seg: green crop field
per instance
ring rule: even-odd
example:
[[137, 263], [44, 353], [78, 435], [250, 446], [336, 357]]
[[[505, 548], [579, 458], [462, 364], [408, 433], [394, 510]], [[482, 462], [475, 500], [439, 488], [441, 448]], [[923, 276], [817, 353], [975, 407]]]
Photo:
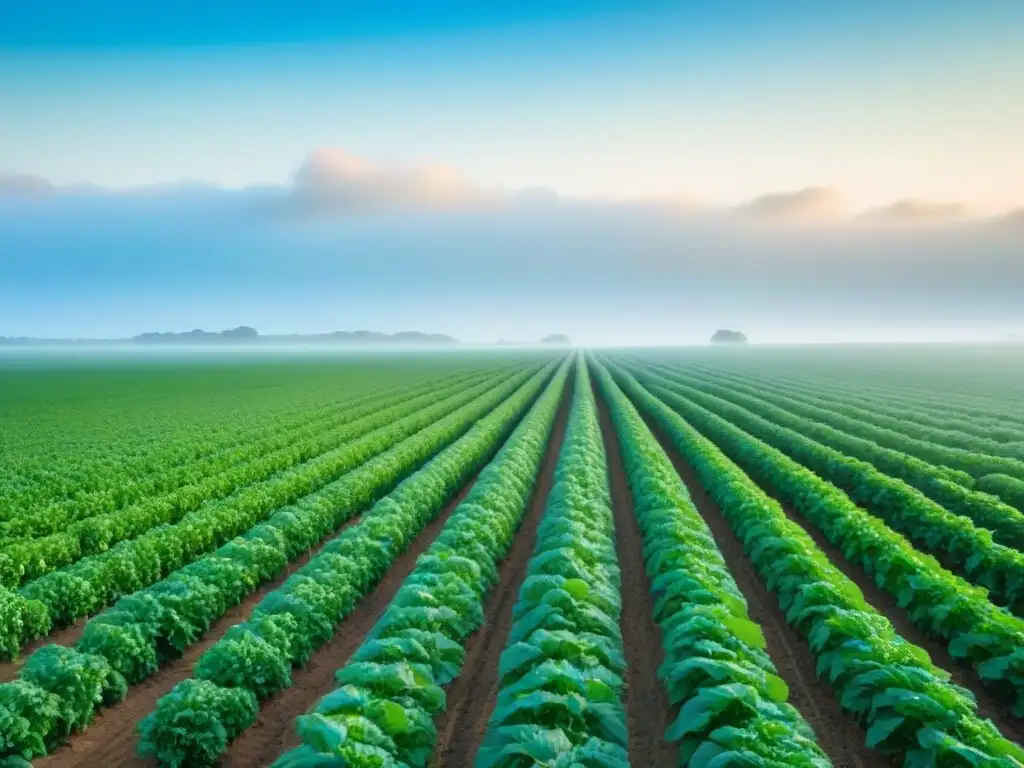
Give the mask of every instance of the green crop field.
[[0, 767], [73, 766], [452, 768], [801, 767], [1013, 768], [1024, 763], [1024, 358], [1018, 346], [844, 347], [439, 351], [219, 358], [7, 356], [0, 364]]

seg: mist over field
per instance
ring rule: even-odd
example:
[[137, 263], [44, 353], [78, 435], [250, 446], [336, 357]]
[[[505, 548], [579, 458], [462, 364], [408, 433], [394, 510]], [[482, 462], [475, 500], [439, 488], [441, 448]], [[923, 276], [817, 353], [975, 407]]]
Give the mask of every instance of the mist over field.
[[142, 193], [65, 191], [38, 199], [0, 200], [0, 231], [6, 248], [0, 267], [0, 326], [6, 335], [66, 337], [127, 336], [153, 330], [221, 329], [247, 323], [266, 333], [307, 333], [364, 327], [389, 332], [412, 329], [448, 333], [466, 342], [493, 342], [500, 338], [530, 341], [557, 330], [587, 344], [701, 342], [718, 326], [746, 328], [756, 340], [1000, 339], [1024, 328], [1024, 230], [998, 218], [882, 223], [855, 216], [802, 217], [786, 211], [753, 212], [745, 208], [693, 207], [646, 202], [580, 201], [536, 194], [494, 198], [477, 208], [460, 203], [451, 210], [427, 210], [414, 199], [362, 207], [350, 196], [341, 202], [327, 195], [314, 206], [287, 188], [238, 191], [183, 187]]
[[560, 332], [583, 344], [705, 342], [716, 328], [743, 328], [754, 341], [1002, 339], [1024, 333], [1024, 239], [1024, 112], [1019, 94], [1024, 48], [1012, 32], [1024, 25], [1020, 4], [995, 0], [988, 14], [946, 0], [915, 10], [871, 2], [825, 10], [741, 0], [742, 13], [658, 2], [472, 4], [442, 1], [429, 14], [396, 0], [326, 18], [318, 4], [301, 1], [293, 11], [228, 9], [217, 19], [193, 0], [161, 11], [67, 2], [54, 17], [21, 7], [0, 36], [0, 336], [123, 337], [149, 331], [219, 330], [245, 324], [270, 334], [356, 330], [444, 332], [466, 342], [529, 341]]

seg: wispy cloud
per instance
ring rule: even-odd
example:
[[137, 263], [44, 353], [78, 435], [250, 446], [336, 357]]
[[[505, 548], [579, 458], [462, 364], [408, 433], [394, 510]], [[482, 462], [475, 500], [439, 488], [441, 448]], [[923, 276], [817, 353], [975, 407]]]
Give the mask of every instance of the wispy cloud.
[[849, 210], [841, 190], [822, 185], [763, 194], [734, 206], [692, 199], [629, 199], [564, 197], [553, 189], [539, 187], [516, 189], [487, 188], [471, 180], [455, 168], [442, 164], [386, 164], [367, 159], [340, 148], [324, 147], [309, 152], [287, 183], [231, 190], [195, 179], [120, 188], [103, 187], [88, 182], [60, 187], [35, 174], [0, 174], [0, 200], [44, 202], [52, 198], [128, 198], [201, 205], [218, 202], [274, 219], [282, 216], [349, 219], [375, 213], [414, 214], [421, 213], [518, 211], [525, 214], [544, 213], [556, 216], [649, 214], [702, 226], [734, 227], [738, 224], [763, 225], [781, 231], [837, 227], [845, 231], [891, 227], [925, 228], [978, 223], [1014, 227], [1024, 226], [1024, 206], [997, 218], [984, 218], [964, 204], [909, 197], [865, 211]]
[[762, 195], [743, 205], [737, 206], [733, 211], [738, 215], [750, 220], [779, 223], [812, 223], [837, 219], [843, 214], [843, 203], [841, 194], [833, 187], [815, 186], [793, 191], [775, 192]]
[[321, 148], [311, 152], [296, 172], [290, 192], [290, 205], [296, 212], [315, 214], [343, 214], [380, 211], [422, 210], [427, 211], [444, 211], [480, 208], [498, 201], [499, 196], [472, 183], [453, 167], [441, 165], [407, 166], [390, 166], [380, 165], [337, 148]]
[[866, 220], [877, 223], [897, 225], [916, 225], [955, 222], [968, 218], [971, 212], [964, 203], [931, 201], [922, 199], [906, 198], [888, 205], [870, 210], [862, 217]]

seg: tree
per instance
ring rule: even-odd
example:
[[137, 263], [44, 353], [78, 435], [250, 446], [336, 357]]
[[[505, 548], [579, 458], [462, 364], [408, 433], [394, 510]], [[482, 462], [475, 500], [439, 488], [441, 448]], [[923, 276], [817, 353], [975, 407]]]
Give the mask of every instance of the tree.
[[742, 332], [724, 329], [720, 329], [715, 332], [711, 338], [711, 342], [717, 344], [746, 344], [747, 338]]
[[553, 334], [543, 338], [541, 341], [542, 344], [567, 345], [571, 343], [569, 337], [565, 334]]
[[229, 338], [244, 339], [254, 338], [258, 336], [258, 332], [254, 328], [246, 326], [240, 326], [233, 329], [221, 331], [221, 336]]

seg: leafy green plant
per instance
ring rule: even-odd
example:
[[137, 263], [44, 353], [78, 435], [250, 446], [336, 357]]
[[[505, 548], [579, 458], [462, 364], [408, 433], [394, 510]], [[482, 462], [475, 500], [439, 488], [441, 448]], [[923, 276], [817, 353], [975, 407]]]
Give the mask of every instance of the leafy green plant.
[[[525, 381], [531, 372], [523, 371], [500, 385], [501, 378], [490, 377], [473, 386], [442, 390], [373, 411], [346, 424], [321, 445], [328, 450], [307, 463], [291, 466], [261, 483], [253, 483], [238, 494], [200, 506], [177, 519], [175, 524], [153, 527], [138, 538], [126, 540], [104, 552], [83, 558], [65, 570], [47, 573], [25, 585], [20, 594], [43, 603], [53, 623], [62, 626], [96, 612], [119, 597], [156, 582], [251, 528], [283, 505], [297, 501], [320, 488], [328, 487], [347, 471], [484, 394]], [[37, 540], [44, 549], [34, 554], [25, 550], [26, 562], [39, 563], [51, 570], [64, 562], [50, 546], [64, 547], [58, 540], [48, 538]]]
[[179, 684], [168, 694], [159, 700], [156, 710], [139, 723], [140, 738], [139, 754], [159, 757], [161, 764], [175, 768], [212, 764], [223, 751], [228, 742], [255, 720], [258, 706], [254, 695], [245, 689], [225, 688], [203, 680], [186, 680]]
[[[291, 683], [290, 666], [302, 666], [317, 648], [334, 636], [338, 626], [360, 598], [375, 586], [388, 568], [453, 495], [491, 457], [547, 383], [552, 366], [535, 375], [460, 437], [379, 501], [254, 609], [251, 621], [232, 630], [201, 657], [194, 671], [197, 678], [229, 688], [242, 688], [262, 699]], [[356, 685], [379, 696], [410, 699], [433, 715], [444, 699], [426, 649], [443, 650], [445, 665], [455, 661], [450, 649], [436, 639], [420, 636], [399, 644], [382, 637], [339, 673], [339, 683]], [[393, 618], [401, 612], [418, 614], [404, 617], [419, 628], [425, 627], [423, 612], [433, 612], [435, 619], [468, 632], [484, 618], [469, 587], [440, 573], [425, 573], [407, 581], [391, 605]], [[150, 741], [165, 746], [152, 749], [160, 761], [169, 763], [181, 755], [190, 755], [191, 765], [207, 765], [215, 743], [226, 747], [228, 741], [210, 740], [215, 721], [209, 720], [204, 730], [157, 733], [172, 722], [165, 715], [150, 724]], [[343, 731], [356, 738], [351, 720], [343, 724], [303, 721], [324, 745], [330, 737], [344, 744]], [[361, 742], [374, 750], [392, 747], [391, 742], [374, 739]]]
[[[118, 542], [141, 533], [161, 522], [177, 522], [183, 515], [212, 500], [230, 495], [241, 487], [333, 447], [347, 434], [353, 434], [353, 423], [370, 415], [376, 420], [382, 410], [416, 401], [425, 404], [441, 395], [449, 394], [487, 376], [479, 374], [456, 377], [438, 387], [419, 380], [381, 392], [364, 393], [334, 405], [324, 413], [305, 414], [299, 426], [287, 421], [272, 428], [264, 440], [258, 435], [194, 464], [174, 468], [165, 473], [153, 472], [117, 486], [117, 499], [107, 496], [101, 504], [95, 495], [80, 495], [65, 503], [23, 512], [0, 523], [0, 533], [9, 543], [2, 550], [16, 566], [9, 578], [0, 578], [0, 583], [12, 586], [23, 580], [31, 580], [87, 555], [103, 552]], [[36, 554], [63, 550], [68, 553], [41, 563], [34, 561]], [[158, 492], [168, 487], [175, 488], [163, 496]]]
[[1005, 698], [1014, 713], [1024, 712], [1024, 621], [991, 603], [986, 591], [947, 571], [933, 558], [919, 552], [904, 537], [854, 503], [847, 495], [780, 451], [751, 437], [733, 424], [692, 402], [673, 401], [676, 407], [718, 445], [754, 479], [773, 488], [783, 500], [814, 525], [852, 561], [858, 563], [881, 588], [895, 596], [912, 622], [930, 635], [947, 639], [952, 657], [972, 663], [984, 683]]
[[[351, 473], [302, 499], [293, 509], [253, 528], [240, 539], [229, 543], [146, 589], [121, 599], [110, 613], [116, 618], [99, 617], [86, 626], [78, 646], [95, 652], [110, 651], [114, 656], [102, 659], [134, 685], [154, 670], [153, 659], [158, 663], [177, 656], [200, 637], [215, 619], [244, 596], [245, 591], [284, 567], [287, 557], [280, 549], [298, 553], [314, 545], [414, 469], [435, 452], [472, 428], [475, 422], [493, 411], [505, 417], [533, 397], [553, 372], [556, 362], [539, 371], [526, 369], [491, 387], [452, 410], [451, 399], [441, 402], [449, 412], [445, 415], [428, 408], [371, 434], [372, 440], [355, 444], [350, 460], [356, 461], [360, 453], [375, 456]], [[180, 552], [210, 540], [209, 528], [178, 523]], [[287, 640], [289, 654], [302, 656], [301, 643], [310, 640], [300, 627], [282, 620], [275, 625], [279, 633], [293, 633]], [[216, 514], [213, 519], [234, 525], [257, 522], [258, 515], [236, 517], [240, 510], [236, 507]], [[315, 470], [308, 477], [292, 477], [293, 489], [317, 487]], [[23, 748], [14, 737], [0, 732], [0, 737], [12, 744], [5, 751], [15, 755]], [[416, 432], [419, 421], [427, 414], [435, 421]], [[137, 659], [126, 656], [134, 645], [144, 645]], [[505, 402], [515, 392], [512, 407]], [[334, 622], [324, 616], [329, 631]], [[402, 440], [408, 429], [416, 433]], [[335, 470], [321, 465], [321, 473]], [[205, 755], [206, 746], [196, 751]]]
[[16, 658], [21, 648], [27, 643], [48, 633], [51, 627], [50, 619], [44, 604], [37, 600], [28, 599], [21, 595], [0, 587], [0, 658]]
[[52, 741], [50, 735], [60, 728], [62, 713], [61, 703], [58, 696], [26, 680], [16, 680], [0, 687], [0, 751], [1, 759], [21, 759], [26, 760], [45, 755]]
[[795, 709], [787, 704], [788, 690], [765, 651], [765, 641], [761, 628], [748, 617], [746, 602], [730, 574], [710, 532], [669, 459], [636, 410], [602, 365], [594, 364], [595, 377], [615, 425], [636, 514], [644, 540], [645, 565], [655, 599], [654, 618], [661, 627], [665, 657], [658, 671], [671, 703], [680, 709], [665, 738], [680, 742], [680, 765], [703, 765], [713, 757], [718, 764], [828, 766], [830, 762], [816, 743], [812, 730]]
[[998, 542], [1016, 548], [1024, 547], [1024, 513], [1003, 502], [996, 496], [976, 490], [976, 479], [993, 472], [1007, 472], [1024, 479], [1024, 461], [1015, 458], [997, 457], [960, 449], [952, 449], [908, 437], [898, 431], [876, 427], [861, 419], [847, 417], [821, 406], [732, 382], [726, 387], [718, 380], [700, 375], [691, 378], [672, 369], [657, 369], [673, 384], [695, 383], [701, 391], [738, 405], [781, 426], [789, 428], [852, 457], [868, 462], [879, 470], [903, 481], [955, 514], [966, 516], [980, 526], [990, 529]]
[[617, 562], [605, 454], [586, 365], [577, 369], [573, 405], [552, 488], [517, 603], [513, 610], [513, 624], [501, 662], [501, 688], [475, 763], [478, 768], [509, 768], [530, 764], [594, 764], [626, 767], [628, 738], [622, 702], [624, 663], [619, 621], [621, 611], [620, 578]]
[[127, 689], [126, 681], [100, 656], [83, 653], [57, 645], [47, 645], [31, 656], [20, 672], [20, 680], [37, 686], [55, 696], [58, 708], [58, 713], [47, 736], [47, 740], [52, 743], [64, 740], [72, 733], [87, 726], [100, 705], [113, 703], [122, 699]]
[[[463, 644], [482, 621], [482, 603], [497, 580], [497, 565], [507, 552], [528, 503], [567, 377], [568, 365], [563, 365], [547, 388], [492, 461], [481, 472], [465, 500], [456, 509], [346, 667], [338, 672], [339, 688], [319, 701], [314, 710], [320, 717], [300, 720], [298, 726], [303, 745], [282, 755], [275, 763], [276, 768], [307, 768], [311, 766], [359, 766], [404, 765], [413, 768], [427, 768], [437, 737], [432, 715], [445, 705], [441, 688], [458, 675], [465, 657]], [[364, 741], [364, 732], [346, 727], [353, 714], [370, 719], [393, 743], [388, 745], [373, 734], [370, 741]]]
[[[614, 377], [638, 408], [663, 428], [674, 446], [689, 461], [731, 525], [768, 588], [775, 593], [790, 623], [806, 637], [824, 678], [834, 686], [844, 706], [866, 727], [868, 743], [883, 753], [902, 757], [908, 765], [958, 765], [954, 755], [977, 754], [990, 764], [1024, 765], [1024, 749], [1006, 739], [990, 721], [979, 718], [973, 695], [950, 682], [949, 674], [932, 665], [925, 651], [907, 642], [864, 600], [856, 586], [832, 564], [802, 529], [789, 521], [782, 509], [704, 436], [617, 366]], [[927, 757], [935, 762], [916, 762]]]
[[831, 482], [888, 524], [952, 569], [962, 572], [968, 580], [989, 590], [993, 600], [1019, 615], [1024, 612], [1024, 553], [995, 542], [991, 532], [974, 524], [969, 518], [953, 513], [901, 480], [884, 473], [865, 461], [850, 457], [793, 429], [776, 424], [752, 411], [697, 389], [640, 371], [640, 379], [651, 384], [653, 393], [673, 407], [688, 408], [693, 404], [699, 405], [782, 451], [798, 462]]

